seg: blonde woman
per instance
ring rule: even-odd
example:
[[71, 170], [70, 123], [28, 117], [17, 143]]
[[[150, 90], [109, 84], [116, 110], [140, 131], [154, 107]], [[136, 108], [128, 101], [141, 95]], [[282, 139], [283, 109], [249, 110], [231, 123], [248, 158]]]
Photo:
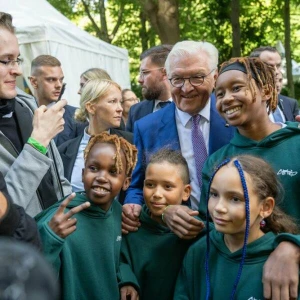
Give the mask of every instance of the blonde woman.
[[78, 91], [78, 94], [81, 95], [81, 92], [83, 87], [87, 81], [95, 79], [103, 79], [112, 80], [110, 76], [107, 72], [106, 70], [99, 68], [91, 68], [87, 70], [80, 75], [80, 87]]
[[88, 81], [84, 86], [81, 92], [80, 107], [75, 113], [75, 120], [83, 122], [88, 118], [89, 124], [85, 129], [83, 135], [64, 143], [59, 147], [59, 151], [63, 160], [65, 177], [70, 181], [74, 192], [83, 191], [82, 174], [82, 170], [84, 166], [83, 152], [91, 136], [101, 133], [105, 131], [111, 134], [116, 134], [124, 138], [131, 143], [133, 143], [133, 134], [117, 129], [120, 125], [122, 119], [121, 92], [120, 86], [116, 83], [110, 80], [93, 79]]

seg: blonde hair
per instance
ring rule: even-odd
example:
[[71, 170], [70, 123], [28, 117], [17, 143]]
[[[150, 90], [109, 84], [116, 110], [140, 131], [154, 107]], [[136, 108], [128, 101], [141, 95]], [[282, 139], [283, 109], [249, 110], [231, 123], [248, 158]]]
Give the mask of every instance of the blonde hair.
[[112, 80], [110, 76], [107, 72], [106, 70], [99, 68], [90, 68], [81, 74], [80, 78], [84, 78], [87, 81], [95, 79], [103, 79]]
[[105, 96], [107, 93], [110, 87], [114, 86], [120, 90], [121, 92], [121, 87], [115, 82], [110, 80], [102, 79], [92, 79], [94, 80], [89, 80], [84, 86], [82, 90], [80, 101], [80, 108], [77, 109], [74, 116], [75, 120], [81, 122], [85, 122], [88, 117], [88, 112], [86, 108], [86, 104], [91, 102], [92, 103], [97, 103], [101, 97]]

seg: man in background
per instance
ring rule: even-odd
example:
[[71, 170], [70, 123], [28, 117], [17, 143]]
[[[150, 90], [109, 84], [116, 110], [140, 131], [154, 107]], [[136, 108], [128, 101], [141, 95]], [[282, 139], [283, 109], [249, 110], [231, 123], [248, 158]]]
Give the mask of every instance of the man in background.
[[[270, 113], [270, 118], [272, 121], [284, 123], [286, 121], [295, 121], [297, 116], [299, 115], [299, 108], [297, 100], [295, 99], [278, 94], [278, 106], [276, 110], [272, 113]], [[276, 79], [277, 83], [280, 79], [280, 77], [282, 70], [282, 60], [280, 55], [276, 48], [269, 46], [263, 46], [258, 48], [254, 49], [250, 55], [250, 57], [258, 57], [264, 62], [274, 67]]]
[[[63, 85], [64, 76], [61, 65], [60, 61], [56, 58], [50, 55], [40, 55], [33, 60], [31, 66], [31, 73], [30, 80], [31, 84], [34, 89], [34, 95], [37, 101], [39, 106], [44, 105], [48, 107], [56, 103], [60, 95], [61, 90]], [[76, 137], [82, 134], [85, 127], [86, 127], [86, 123], [79, 123], [74, 120], [74, 113], [76, 109], [75, 107], [68, 105], [64, 106], [65, 112], [63, 117], [65, 122], [64, 130], [55, 137], [54, 140], [57, 146], [68, 140]]]
[[126, 130], [132, 132], [134, 127], [134, 122], [151, 113], [155, 112], [164, 107], [172, 101], [170, 87], [164, 65], [168, 55], [172, 49], [172, 45], [160, 45], [151, 48], [142, 53], [140, 57], [141, 62], [139, 79], [138, 81], [142, 89], [142, 94], [145, 100], [132, 106], [130, 109], [128, 119], [126, 125]]

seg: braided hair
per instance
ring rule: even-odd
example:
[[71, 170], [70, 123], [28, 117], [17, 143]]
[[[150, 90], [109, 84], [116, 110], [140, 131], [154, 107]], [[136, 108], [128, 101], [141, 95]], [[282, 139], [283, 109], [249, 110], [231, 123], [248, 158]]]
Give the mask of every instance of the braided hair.
[[116, 147], [115, 166], [118, 174], [123, 170], [123, 166], [121, 156], [121, 149], [125, 155], [126, 163], [126, 168], [125, 172], [127, 177], [131, 177], [132, 172], [136, 164], [137, 160], [137, 150], [135, 146], [131, 144], [123, 138], [116, 135], [111, 135], [106, 132], [102, 132], [101, 134], [95, 135], [90, 138], [89, 142], [84, 151], [84, 157], [85, 163], [88, 156], [93, 146], [98, 143], [105, 143], [112, 144]]
[[[243, 246], [242, 251], [242, 256], [237, 274], [231, 294], [230, 299], [234, 299], [239, 281], [241, 277], [242, 272], [246, 256], [247, 246], [247, 241], [249, 236], [250, 224], [250, 200], [245, 176], [245, 172], [249, 175], [252, 181], [254, 188], [259, 200], [262, 201], [268, 197], [273, 197], [277, 203], [280, 199], [282, 187], [277, 178], [276, 174], [270, 165], [262, 159], [260, 158], [249, 155], [239, 155], [230, 159], [226, 159], [220, 164], [216, 168], [209, 181], [207, 198], [206, 227], [209, 228], [209, 213], [208, 209], [209, 193], [213, 179], [218, 171], [225, 165], [232, 164], [236, 167], [240, 177], [243, 189], [245, 202], [246, 222], [246, 226]], [[265, 233], [271, 231], [276, 234], [283, 232], [296, 234], [300, 231], [293, 219], [275, 206], [271, 215], [265, 218], [266, 226], [260, 229]], [[206, 242], [207, 246], [205, 262], [206, 282], [206, 299], [210, 299], [210, 286], [209, 263], [210, 241], [209, 230], [206, 236]]]
[[254, 79], [259, 89], [261, 89], [264, 87], [272, 88], [271, 96], [267, 103], [268, 113], [275, 111], [278, 101], [278, 97], [276, 87], [275, 69], [271, 66], [262, 61], [260, 58], [254, 57], [239, 57], [237, 58], [232, 58], [228, 61], [222, 63], [219, 73], [220, 74], [229, 66], [233, 64], [238, 63], [242, 65], [245, 69], [247, 77], [249, 84], [250, 91], [253, 98], [253, 102], [257, 101], [256, 100], [256, 90], [254, 81], [250, 79]]

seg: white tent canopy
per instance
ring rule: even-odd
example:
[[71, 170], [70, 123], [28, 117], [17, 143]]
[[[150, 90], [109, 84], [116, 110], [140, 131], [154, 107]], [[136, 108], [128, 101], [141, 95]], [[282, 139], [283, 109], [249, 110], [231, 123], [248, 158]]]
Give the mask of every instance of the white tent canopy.
[[67, 83], [66, 90], [63, 98], [67, 99], [70, 105], [78, 106], [80, 97], [76, 94], [79, 88], [79, 76], [86, 70], [93, 67], [97, 67], [105, 69], [115, 81], [119, 83], [123, 88], [130, 88], [130, 83], [128, 54], [127, 50], [113, 46], [94, 37], [77, 27], [59, 12], [45, 0], [0, 0], [0, 11], [10, 13], [13, 17], [13, 23], [16, 28], [16, 32], [20, 47], [21, 56], [24, 60], [24, 64], [22, 68], [24, 77], [30, 88], [31, 88], [28, 78], [30, 74], [30, 65], [32, 60], [39, 55], [44, 54], [48, 54], [56, 57], [61, 61], [66, 83]]

